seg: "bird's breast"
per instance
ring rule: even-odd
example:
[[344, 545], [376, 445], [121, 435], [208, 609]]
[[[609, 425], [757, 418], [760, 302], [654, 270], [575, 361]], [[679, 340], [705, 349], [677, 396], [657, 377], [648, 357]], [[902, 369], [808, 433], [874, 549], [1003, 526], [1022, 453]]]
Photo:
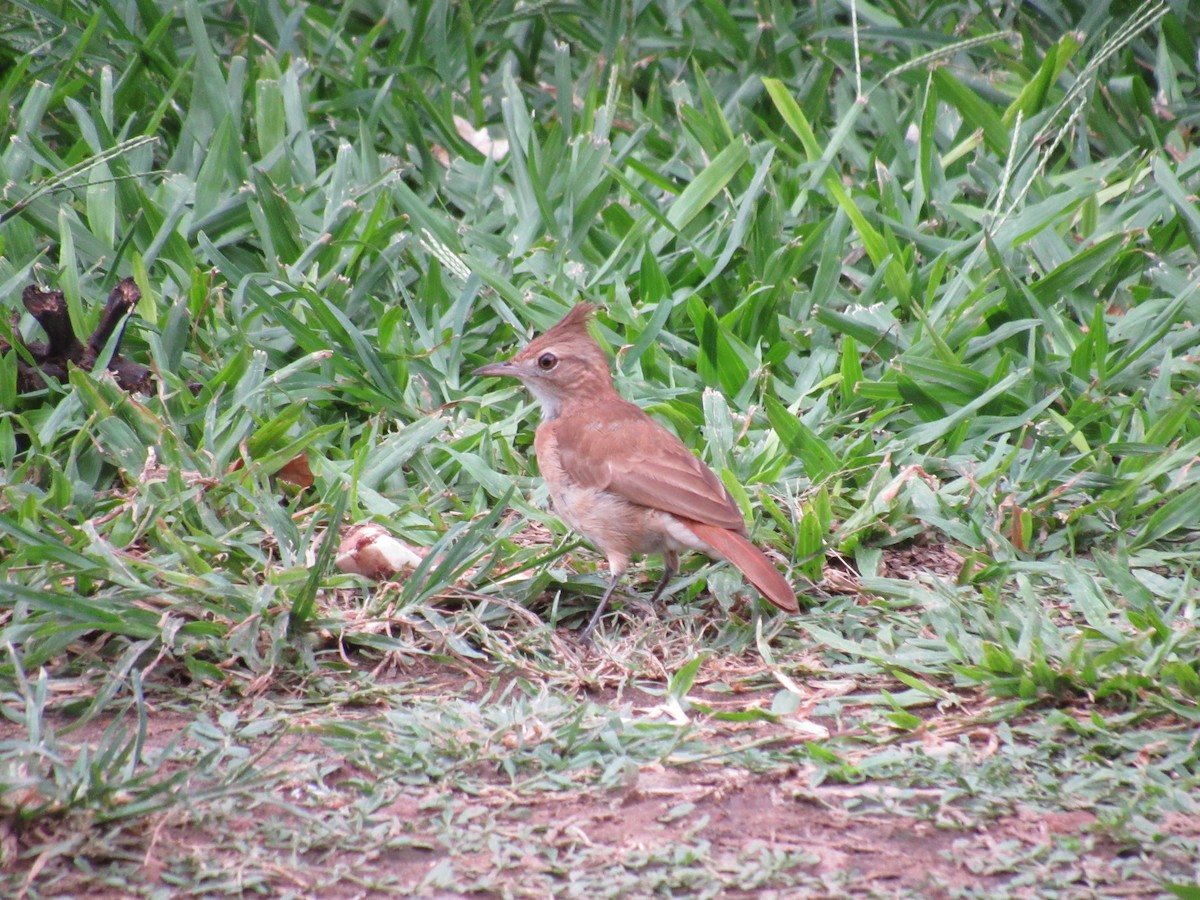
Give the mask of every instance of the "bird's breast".
[[544, 423], [538, 430], [535, 440], [535, 451], [557, 515], [574, 530], [580, 533], [605, 554], [616, 552], [625, 556], [688, 550], [712, 551], [685, 524], [671, 513], [637, 504], [602, 486], [608, 479], [599, 476], [587, 484], [572, 476], [563, 466], [553, 423]]

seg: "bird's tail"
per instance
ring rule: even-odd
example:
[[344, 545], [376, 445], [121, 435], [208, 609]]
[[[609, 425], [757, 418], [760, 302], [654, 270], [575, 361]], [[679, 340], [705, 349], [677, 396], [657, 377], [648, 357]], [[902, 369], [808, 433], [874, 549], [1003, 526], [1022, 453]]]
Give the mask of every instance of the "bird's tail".
[[693, 533], [717, 553], [738, 568], [766, 599], [782, 610], [793, 613], [798, 611], [798, 605], [794, 589], [763, 553], [743, 536], [729, 529], [690, 520], [686, 524]]

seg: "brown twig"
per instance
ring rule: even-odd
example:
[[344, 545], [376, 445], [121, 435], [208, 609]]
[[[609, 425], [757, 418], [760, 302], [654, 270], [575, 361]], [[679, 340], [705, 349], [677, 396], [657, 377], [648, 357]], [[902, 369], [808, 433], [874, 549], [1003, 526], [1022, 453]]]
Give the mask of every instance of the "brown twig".
[[[125, 322], [140, 298], [140, 292], [132, 278], [121, 280], [110, 294], [98, 325], [85, 343], [74, 333], [64, 295], [61, 291], [44, 291], [36, 285], [28, 285], [21, 295], [26, 309], [39, 323], [47, 335], [46, 343], [21, 341], [33, 364], [21, 358], [17, 359], [18, 391], [24, 393], [44, 388], [48, 377], [61, 381], [67, 380], [71, 364], [90, 372], [109, 341], [113, 341], [113, 354], [107, 367], [126, 391], [148, 393], [154, 389], [151, 369], [120, 357], [119, 350]], [[0, 337], [0, 354], [12, 349], [7, 341]], [[14, 329], [16, 340], [21, 339]]]

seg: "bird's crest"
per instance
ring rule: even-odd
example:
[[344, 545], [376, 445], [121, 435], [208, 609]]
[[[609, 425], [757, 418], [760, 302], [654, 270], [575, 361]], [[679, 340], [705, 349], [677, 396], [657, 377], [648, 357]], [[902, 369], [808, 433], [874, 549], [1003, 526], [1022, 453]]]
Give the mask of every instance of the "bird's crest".
[[569, 335], [587, 334], [587, 324], [596, 308], [592, 303], [578, 303], [569, 311], [565, 317], [545, 332], [538, 340], [553, 341]]

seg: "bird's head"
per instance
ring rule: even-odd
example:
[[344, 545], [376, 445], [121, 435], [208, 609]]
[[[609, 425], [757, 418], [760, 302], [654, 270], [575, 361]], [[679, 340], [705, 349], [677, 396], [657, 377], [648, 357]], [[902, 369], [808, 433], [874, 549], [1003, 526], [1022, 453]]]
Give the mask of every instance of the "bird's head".
[[553, 327], [533, 340], [522, 350], [510, 359], [482, 366], [471, 373], [478, 376], [506, 376], [518, 378], [537, 399], [547, 420], [556, 418], [564, 404], [588, 401], [613, 390], [608, 358], [587, 330], [587, 323], [595, 307], [591, 304], [579, 303]]

